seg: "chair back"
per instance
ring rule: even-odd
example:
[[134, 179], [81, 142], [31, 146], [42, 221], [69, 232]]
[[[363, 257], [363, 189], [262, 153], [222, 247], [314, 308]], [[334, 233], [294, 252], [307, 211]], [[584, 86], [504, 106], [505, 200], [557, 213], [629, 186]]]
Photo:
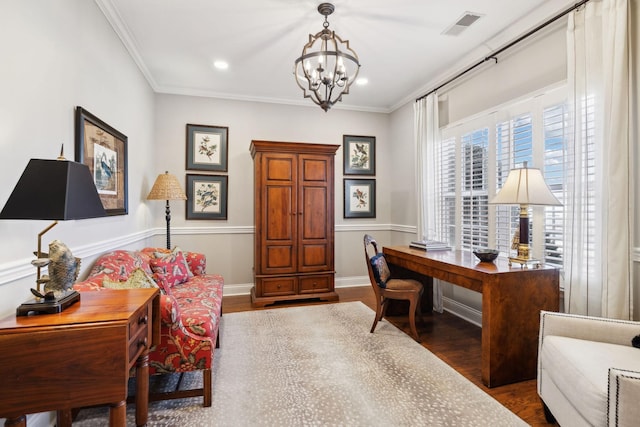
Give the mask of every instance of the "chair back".
[[372, 286], [377, 297], [379, 298], [381, 293], [381, 289], [378, 284], [375, 278], [371, 262], [371, 258], [379, 253], [378, 246], [376, 241], [370, 234], [365, 234], [364, 239], [364, 245], [365, 259], [368, 271], [369, 278]]

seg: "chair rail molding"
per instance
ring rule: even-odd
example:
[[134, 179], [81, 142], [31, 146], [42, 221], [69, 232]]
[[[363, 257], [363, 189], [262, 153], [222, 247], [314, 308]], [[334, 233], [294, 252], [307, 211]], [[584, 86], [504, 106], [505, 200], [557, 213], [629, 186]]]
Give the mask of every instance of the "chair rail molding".
[[390, 231], [406, 233], [415, 234], [417, 230], [416, 226], [393, 224], [360, 223], [356, 224], [335, 224], [335, 232], [357, 232], [380, 231]]
[[[254, 226], [212, 226], [190, 227], [171, 227], [171, 235], [204, 235], [227, 234], [254, 234], [255, 230]], [[164, 235], [166, 232], [166, 228], [153, 228], [154, 235]]]
[[[83, 259], [99, 255], [108, 251], [138, 243], [152, 237], [156, 234], [152, 229], [129, 234], [117, 237], [118, 238], [104, 240], [81, 246], [76, 246], [70, 248], [74, 256]], [[35, 275], [35, 269], [31, 264], [32, 258], [25, 258], [0, 264], [0, 286], [12, 282]]]
[[[129, 234], [81, 246], [71, 248], [75, 256], [82, 258], [90, 258], [112, 250], [139, 243], [156, 236], [164, 236], [167, 228], [161, 227], [155, 227], [143, 231]], [[205, 235], [254, 234], [254, 226], [212, 226], [190, 227], [172, 227], [172, 235]], [[31, 263], [32, 258], [24, 258], [3, 263], [0, 263], [0, 287], [5, 284], [32, 276], [36, 273]], [[397, 224], [371, 224], [336, 224], [336, 232], [390, 231], [409, 234], [416, 234], [416, 226]], [[354, 276], [352, 277], [336, 277], [336, 288], [369, 285], [367, 276]], [[470, 312], [466, 313], [467, 306], [457, 307], [461, 305], [452, 299], [449, 309], [453, 312], [458, 313], [458, 309], [462, 308], [462, 317], [476, 324], [477, 313]], [[230, 289], [228, 295], [239, 295], [248, 294], [252, 284], [250, 284], [229, 284], [224, 287]], [[632, 256], [634, 263], [640, 263], [640, 247], [634, 247]]]

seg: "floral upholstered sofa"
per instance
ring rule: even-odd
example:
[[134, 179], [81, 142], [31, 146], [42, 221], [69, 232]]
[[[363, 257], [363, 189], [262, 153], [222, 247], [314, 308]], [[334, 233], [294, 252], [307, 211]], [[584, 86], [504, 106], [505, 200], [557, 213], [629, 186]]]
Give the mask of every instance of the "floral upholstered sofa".
[[203, 370], [203, 389], [185, 390], [150, 396], [149, 401], [199, 396], [203, 396], [203, 406], [212, 406], [211, 373], [214, 348], [218, 346], [218, 334], [220, 322], [223, 291], [223, 279], [221, 275], [206, 274], [206, 258], [202, 253], [184, 252], [177, 248], [171, 251], [163, 248], [146, 248], [139, 251], [117, 250], [103, 255], [98, 258], [84, 281], [74, 284], [74, 289], [81, 291], [97, 291], [107, 288], [159, 287], [161, 292], [160, 310], [161, 314], [160, 343], [152, 348], [149, 354], [149, 371], [151, 375], [155, 374], [178, 373], [199, 370]]

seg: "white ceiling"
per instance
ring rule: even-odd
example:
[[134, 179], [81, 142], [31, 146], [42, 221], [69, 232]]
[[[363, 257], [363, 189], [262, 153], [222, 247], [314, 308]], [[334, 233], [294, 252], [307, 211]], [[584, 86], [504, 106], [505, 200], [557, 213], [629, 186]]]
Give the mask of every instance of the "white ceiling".
[[[317, 12], [318, 0], [95, 0], [156, 92], [316, 106], [303, 96], [293, 77], [293, 64], [309, 37], [322, 29], [323, 17]], [[568, 0], [334, 0], [335, 12], [328, 17], [329, 28], [351, 44], [362, 64], [359, 76], [369, 79], [366, 86], [354, 86], [334, 108], [389, 112], [438, 85], [453, 74], [476, 62], [573, 3]], [[441, 34], [466, 13], [471, 12], [484, 16], [458, 36], [449, 36]], [[212, 64], [219, 59], [227, 61], [230, 67], [224, 71], [216, 70]]]

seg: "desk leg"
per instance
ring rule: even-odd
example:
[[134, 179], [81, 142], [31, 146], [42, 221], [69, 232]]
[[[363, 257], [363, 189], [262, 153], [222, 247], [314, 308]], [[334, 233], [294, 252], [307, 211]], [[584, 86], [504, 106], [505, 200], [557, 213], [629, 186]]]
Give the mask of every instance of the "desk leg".
[[111, 404], [109, 407], [109, 427], [126, 427], [126, 399], [122, 401], [115, 404]]
[[149, 360], [148, 351], [144, 351], [138, 358], [136, 364], [136, 398], [135, 396], [136, 404], [136, 424], [138, 427], [146, 425], [147, 421], [148, 413], [149, 385]]
[[482, 301], [482, 380], [485, 385], [492, 387], [536, 378], [537, 370], [537, 357], [540, 315], [540, 310], [557, 311], [559, 306], [558, 270], [533, 270], [525, 274], [516, 272], [503, 274], [494, 277], [484, 283]]
[[71, 409], [67, 409], [63, 410], [58, 410], [56, 414], [56, 426], [59, 427], [71, 427], [73, 418]]
[[22, 416], [6, 418], [4, 426], [7, 427], [26, 427], [26, 416], [24, 415], [20, 415]]

